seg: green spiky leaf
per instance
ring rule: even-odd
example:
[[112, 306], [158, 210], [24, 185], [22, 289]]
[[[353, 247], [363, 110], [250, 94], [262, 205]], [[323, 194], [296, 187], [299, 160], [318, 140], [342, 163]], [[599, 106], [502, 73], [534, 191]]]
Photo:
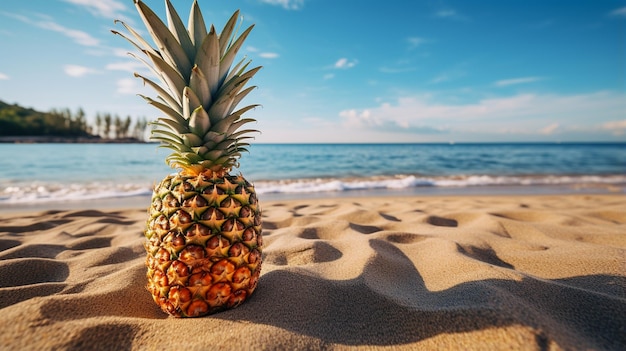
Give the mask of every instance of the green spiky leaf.
[[177, 101], [167, 92], [159, 85], [150, 79], [144, 77], [138, 73], [134, 73], [134, 76], [143, 80], [144, 84], [148, 84], [151, 87], [156, 91], [158, 96], [166, 102], [168, 106], [179, 113], [182, 113], [182, 108], [179, 102]]
[[147, 51], [146, 53], [153, 63], [156, 70], [160, 73], [160, 77], [170, 90], [173, 96], [177, 98], [180, 101], [182, 101], [182, 92], [184, 88], [187, 84], [180, 72], [175, 69], [166, 62], [159, 56], [157, 56]]
[[206, 26], [202, 15], [200, 9], [196, 0], [194, 0], [191, 10], [188, 23], [188, 32], [190, 33], [190, 37], [195, 46], [197, 51], [199, 51], [203, 41], [207, 34]]
[[201, 106], [205, 108], [210, 107], [211, 99], [211, 95], [210, 86], [208, 81], [202, 71], [201, 71], [196, 64], [193, 69], [191, 74], [189, 88], [195, 93], [199, 100]]
[[189, 125], [191, 132], [195, 134], [196, 136], [200, 135], [204, 135], [209, 130], [211, 126], [209, 116], [202, 106], [198, 106], [192, 113], [189, 120]]
[[189, 76], [191, 67], [191, 63], [180, 43], [176, 39], [174, 35], [157, 15], [146, 5], [142, 1], [136, 0], [136, 6], [141, 17], [163, 57], [172, 67], [176, 67], [179, 73], [187, 80]]
[[216, 32], [213, 26], [212, 26], [210, 31], [205, 38], [199, 50], [199, 52], [195, 62], [200, 69], [206, 79], [209, 90], [210, 96], [214, 96], [217, 92], [219, 85], [220, 58], [219, 49], [219, 40]]
[[237, 53], [241, 47], [243, 43], [253, 28], [254, 26], [253, 24], [242, 33], [232, 45], [229, 45], [226, 52], [222, 58], [222, 61], [220, 65], [220, 70], [219, 74], [220, 80], [220, 85], [224, 81], [227, 75], [229, 69], [232, 64]]
[[202, 104], [199, 98], [191, 88], [185, 87], [183, 90], [183, 116], [185, 119], [189, 119], [191, 115], [192, 111], [199, 107], [202, 107]]
[[185, 145], [191, 147], [195, 147], [203, 145], [202, 140], [201, 138], [196, 135], [192, 133], [186, 133], [181, 135], [181, 138], [184, 144]]
[[249, 105], [234, 112], [239, 104], [255, 87], [246, 85], [261, 67], [247, 69], [251, 61], [243, 58], [232, 67], [238, 52], [254, 26], [250, 26], [239, 35], [238, 10], [233, 14], [224, 26], [221, 33], [217, 33], [213, 24], [208, 31], [197, 1], [193, 1], [186, 29], [171, 0], [165, 0], [167, 24], [140, 0], [135, 0], [135, 4], [156, 48], [129, 26], [121, 21], [128, 34], [112, 31], [132, 44], [141, 54], [132, 56], [148, 67], [157, 79], [135, 72], [135, 76], [156, 91], [157, 99], [143, 96], [146, 101], [164, 114], [152, 123], [153, 128], [151, 138], [173, 152], [165, 159], [172, 167], [188, 167], [199, 165], [211, 169], [228, 169], [239, 166], [237, 160], [249, 145], [246, 141], [253, 138], [248, 135], [258, 131], [251, 129], [242, 129], [243, 125], [256, 121], [251, 118], [243, 118], [243, 114], [259, 105]]
[[181, 19], [169, 0], [166, 0], [167, 12], [168, 27], [173, 34], [187, 56], [188, 60], [192, 63], [195, 59], [196, 52], [195, 47]]

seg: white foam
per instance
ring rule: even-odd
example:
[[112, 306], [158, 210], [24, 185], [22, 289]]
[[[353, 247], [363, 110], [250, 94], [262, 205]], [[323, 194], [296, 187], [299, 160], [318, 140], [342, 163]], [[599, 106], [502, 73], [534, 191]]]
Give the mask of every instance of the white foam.
[[[476, 175], [440, 177], [422, 177], [414, 175], [397, 175], [386, 177], [352, 178], [325, 178], [261, 181], [254, 182], [257, 193], [262, 194], [282, 194], [343, 192], [358, 190], [395, 189], [406, 189], [422, 187], [441, 188], [458, 188], [502, 186], [545, 186], [608, 185], [626, 186], [626, 175], [611, 175], [607, 176], [587, 175], [575, 175], [559, 176], [553, 175], [511, 176]], [[37, 182], [38, 183], [22, 183], [0, 184], [0, 204], [23, 203], [37, 203], [90, 200], [136, 196], [151, 196], [151, 184], [79, 183], [66, 184]]]
[[96, 183], [78, 184], [65, 185], [57, 183], [38, 183], [34, 184], [14, 184], [3, 189], [0, 186], [0, 203], [34, 203], [57, 202], [102, 199], [135, 196], [143, 196], [151, 194], [151, 188], [145, 185], [129, 184], [121, 184], [117, 185]]
[[482, 186], [559, 185], [592, 184], [626, 184], [626, 176], [551, 176], [501, 176], [479, 175], [444, 177], [420, 177], [410, 175], [406, 176], [382, 177], [357, 179], [305, 179], [301, 180], [265, 181], [256, 182], [255, 186], [258, 193], [301, 193], [380, 189], [403, 189], [419, 187], [465, 187]]

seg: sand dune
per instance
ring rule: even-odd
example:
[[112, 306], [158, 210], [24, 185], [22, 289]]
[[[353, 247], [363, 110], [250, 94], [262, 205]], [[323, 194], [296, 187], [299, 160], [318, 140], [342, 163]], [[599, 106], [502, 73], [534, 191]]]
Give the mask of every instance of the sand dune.
[[143, 235], [145, 209], [73, 210], [3, 214], [0, 218], [0, 350], [95, 349], [128, 350], [175, 349], [206, 350], [212, 347], [229, 350], [262, 349], [469, 349], [528, 350], [577, 349], [614, 350], [626, 349], [626, 199], [623, 195], [571, 196], [347, 198], [264, 202], [264, 267], [258, 289], [249, 301], [235, 309], [198, 319], [175, 319], [162, 314], [145, 289]]

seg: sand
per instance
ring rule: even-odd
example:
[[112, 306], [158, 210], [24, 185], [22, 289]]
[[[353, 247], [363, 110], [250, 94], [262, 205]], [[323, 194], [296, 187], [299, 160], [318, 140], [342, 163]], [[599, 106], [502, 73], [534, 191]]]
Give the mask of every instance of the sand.
[[178, 319], [162, 314], [146, 290], [142, 231], [145, 218], [145, 209], [101, 209], [0, 213], [0, 350], [212, 350], [301, 350], [331, 349], [396, 350], [406, 349], [547, 350], [626, 350], [626, 195], [534, 196], [384, 197], [275, 201], [263, 203], [265, 249], [263, 269], [258, 289], [246, 303], [234, 309], [198, 319]]

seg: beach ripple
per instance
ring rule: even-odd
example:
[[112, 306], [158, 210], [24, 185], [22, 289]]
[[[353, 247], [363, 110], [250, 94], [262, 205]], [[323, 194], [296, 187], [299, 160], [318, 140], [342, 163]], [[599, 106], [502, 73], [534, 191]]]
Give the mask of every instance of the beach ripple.
[[295, 200], [263, 203], [264, 234], [263, 271], [257, 291], [240, 307], [200, 319], [173, 319], [161, 312], [145, 289], [145, 257], [142, 232], [145, 221], [145, 210], [82, 210], [0, 215], [0, 350], [47, 349], [172, 349], [183, 345], [189, 349], [214, 348], [228, 350], [255, 349], [407, 349], [626, 350], [624, 335], [626, 328], [626, 199], [617, 195], [561, 196], [426, 197]]

